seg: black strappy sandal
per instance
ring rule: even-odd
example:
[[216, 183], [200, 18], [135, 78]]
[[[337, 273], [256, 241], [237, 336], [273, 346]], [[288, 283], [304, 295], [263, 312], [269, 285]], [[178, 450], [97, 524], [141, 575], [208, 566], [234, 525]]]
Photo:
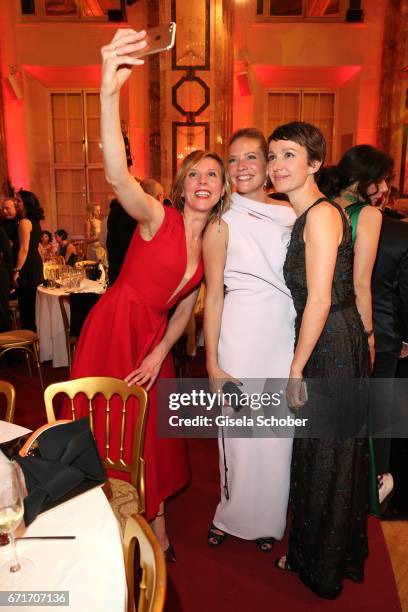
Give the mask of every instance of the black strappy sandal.
[[261, 552], [268, 553], [272, 552], [275, 542], [275, 538], [271, 537], [266, 537], [262, 538], [256, 538], [255, 542], [258, 548]]
[[[212, 524], [209, 530], [208, 535], [208, 545], [215, 548], [221, 546], [224, 541], [228, 535], [229, 534], [225, 532], [217, 527], [213, 524]], [[222, 533], [217, 533], [217, 531], [221, 532]]]

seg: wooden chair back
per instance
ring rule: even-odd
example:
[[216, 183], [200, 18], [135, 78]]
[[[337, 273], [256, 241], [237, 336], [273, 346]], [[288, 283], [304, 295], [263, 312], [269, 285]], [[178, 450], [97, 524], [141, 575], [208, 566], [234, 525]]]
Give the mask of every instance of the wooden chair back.
[[0, 394], [5, 395], [6, 399], [6, 411], [5, 415], [4, 420], [10, 423], [13, 423], [14, 414], [15, 406], [15, 402], [16, 394], [14, 386], [10, 383], [4, 380], [0, 380]]
[[[130, 387], [122, 380], [109, 377], [87, 377], [53, 384], [47, 387], [44, 393], [44, 399], [48, 422], [56, 422], [55, 414], [53, 406], [53, 398], [60, 393], [67, 395], [71, 403], [71, 416], [74, 421], [76, 417], [75, 412], [74, 398], [82, 392], [88, 400], [88, 411], [91, 430], [94, 434], [94, 408], [92, 402], [96, 395], [102, 395], [106, 400], [105, 447], [105, 455], [102, 459], [105, 468], [130, 474], [130, 481], [136, 489], [139, 495], [141, 513], [145, 511], [145, 462], [143, 456], [144, 439], [148, 404], [148, 397], [145, 389], [137, 385]], [[132, 432], [133, 442], [130, 463], [125, 460], [124, 449], [127, 409], [127, 402], [130, 397], [138, 398], [139, 408], [136, 423]], [[120, 419], [119, 439], [119, 459], [113, 459], [110, 455], [110, 448], [112, 444], [111, 429], [111, 413], [110, 404], [112, 397], [116, 395], [120, 397], [122, 404]]]
[[[166, 589], [166, 566], [164, 554], [155, 535], [146, 520], [139, 514], [134, 514], [128, 520], [125, 531], [124, 542], [125, 565], [128, 589], [128, 601], [127, 612], [162, 612], [165, 603]], [[140, 575], [138, 603], [136, 608], [135, 597], [135, 557], [137, 544], [139, 545]]]

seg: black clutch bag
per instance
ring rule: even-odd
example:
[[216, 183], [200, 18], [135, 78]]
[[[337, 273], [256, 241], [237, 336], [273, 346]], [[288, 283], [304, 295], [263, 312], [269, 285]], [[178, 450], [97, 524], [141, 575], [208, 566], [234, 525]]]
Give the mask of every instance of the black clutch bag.
[[32, 433], [0, 445], [1, 450], [11, 459], [15, 460], [21, 468], [24, 476], [27, 490], [27, 495], [24, 500], [24, 521], [26, 526], [30, 525], [38, 514], [64, 502], [96, 486], [103, 484], [106, 479], [105, 473], [89, 424], [89, 418], [85, 418], [75, 421], [58, 421], [44, 426]]

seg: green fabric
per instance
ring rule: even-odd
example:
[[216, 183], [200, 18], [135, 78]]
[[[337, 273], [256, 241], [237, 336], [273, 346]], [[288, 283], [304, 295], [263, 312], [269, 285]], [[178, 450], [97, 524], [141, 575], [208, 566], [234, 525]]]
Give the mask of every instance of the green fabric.
[[375, 458], [373, 438], [369, 436], [368, 440], [369, 450], [369, 494], [368, 498], [369, 506], [369, 513], [375, 517], [380, 518], [380, 507], [378, 489], [378, 483], [377, 472], [375, 462]]
[[[378, 485], [377, 472], [375, 462], [374, 443], [372, 437], [368, 437], [369, 453], [369, 510], [370, 514], [378, 518], [380, 517], [380, 508], [378, 490]], [[350, 221], [352, 242], [355, 243], [357, 234], [357, 227], [359, 216], [363, 208], [364, 208], [370, 204], [358, 201], [351, 204], [345, 208], [345, 209]]]
[[361, 212], [363, 208], [370, 205], [364, 202], [356, 202], [344, 208], [349, 218], [351, 227], [351, 231], [352, 243], [354, 244], [356, 240], [358, 219]]

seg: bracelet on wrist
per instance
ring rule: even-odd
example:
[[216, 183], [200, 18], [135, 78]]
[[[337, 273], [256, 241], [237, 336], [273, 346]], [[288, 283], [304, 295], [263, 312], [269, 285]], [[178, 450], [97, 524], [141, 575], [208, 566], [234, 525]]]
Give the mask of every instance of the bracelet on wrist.
[[14, 272], [20, 272], [21, 270], [21, 268], [14, 268]]
[[366, 333], [368, 337], [370, 337], [374, 335], [374, 330], [372, 329], [368, 330], [365, 330], [365, 334]]

